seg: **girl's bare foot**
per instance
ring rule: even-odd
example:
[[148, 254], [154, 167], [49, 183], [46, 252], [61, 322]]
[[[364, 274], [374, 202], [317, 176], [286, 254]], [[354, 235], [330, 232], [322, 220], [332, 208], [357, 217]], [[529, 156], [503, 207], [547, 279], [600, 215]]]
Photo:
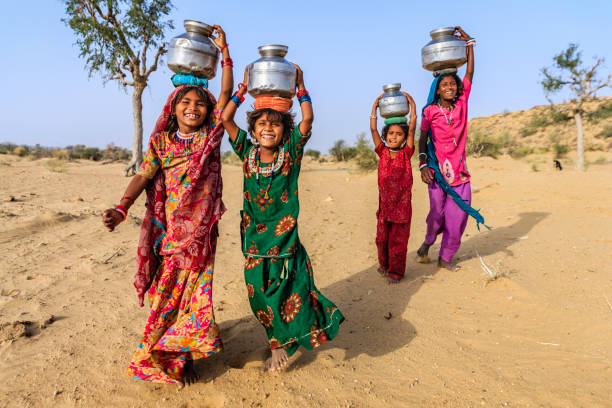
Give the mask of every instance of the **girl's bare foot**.
[[381, 276], [385, 277], [387, 276], [387, 272], [380, 266], [377, 269], [377, 271]]
[[186, 385], [190, 385], [195, 383], [201, 378], [195, 369], [193, 360], [187, 360], [185, 366], [183, 370], [182, 382], [180, 388]]
[[430, 245], [425, 242], [424, 241], [422, 245], [421, 246], [417, 251], [417, 262], [425, 264], [432, 262], [428, 256], [428, 251], [431, 245]]
[[438, 267], [446, 269], [450, 271], [455, 272], [462, 268], [461, 267], [455, 263], [446, 261], [441, 258], [438, 258]]
[[283, 369], [287, 365], [289, 357], [286, 351], [283, 348], [271, 349], [271, 356], [266, 360], [264, 364], [267, 371], [279, 371]]
[[396, 279], [388, 275], [387, 278], [387, 282], [390, 284], [396, 284], [400, 282], [400, 279]]

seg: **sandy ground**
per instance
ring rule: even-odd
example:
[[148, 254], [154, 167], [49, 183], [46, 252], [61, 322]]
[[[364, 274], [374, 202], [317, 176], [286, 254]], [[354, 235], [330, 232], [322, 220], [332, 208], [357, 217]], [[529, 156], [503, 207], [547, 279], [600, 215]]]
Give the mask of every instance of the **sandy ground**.
[[[474, 221], [469, 223], [458, 257], [463, 270], [454, 273], [415, 263], [415, 251], [423, 240], [428, 202], [424, 185], [416, 180], [413, 192], [413, 219], [406, 278], [400, 285], [389, 285], [376, 273], [375, 214], [377, 203], [376, 173], [360, 174], [336, 164], [306, 163], [301, 179], [300, 236], [312, 259], [318, 288], [338, 305], [347, 318], [337, 338], [316, 351], [297, 352], [285, 373], [273, 376], [262, 371], [266, 347], [264, 331], [251, 314], [243, 281], [238, 229], [238, 214], [241, 204], [241, 168], [224, 165], [224, 199], [229, 210], [222, 221], [215, 273], [214, 301], [226, 348], [224, 352], [196, 364], [203, 381], [178, 392], [175, 386], [144, 383], [129, 379], [124, 372], [140, 337], [148, 310], [138, 307], [132, 279], [135, 268], [135, 251], [144, 202], [140, 198], [128, 221], [111, 234], [103, 230], [100, 213], [120, 197], [127, 182], [122, 175], [122, 164], [70, 163], [64, 173], [51, 172], [42, 161], [27, 161], [0, 155], [0, 198], [12, 195], [16, 201], [0, 201], [0, 324], [0, 406], [213, 407], [603, 407], [612, 405], [612, 195], [609, 188], [612, 174], [611, 153], [606, 164], [590, 166], [588, 173], [556, 172], [546, 163], [535, 173], [526, 161], [484, 158], [471, 160], [475, 208], [481, 208], [492, 231], [477, 232]], [[509, 275], [493, 281], [486, 280], [477, 252], [487, 264]]]

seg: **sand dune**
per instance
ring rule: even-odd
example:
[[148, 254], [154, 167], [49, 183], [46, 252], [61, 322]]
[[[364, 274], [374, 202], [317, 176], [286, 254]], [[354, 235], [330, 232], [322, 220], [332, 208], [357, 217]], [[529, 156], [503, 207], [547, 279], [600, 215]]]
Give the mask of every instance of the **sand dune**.
[[[300, 236], [312, 259], [318, 287], [339, 306], [347, 318], [337, 339], [314, 352], [297, 352], [283, 375], [264, 374], [262, 360], [266, 353], [265, 334], [251, 314], [243, 281], [238, 229], [241, 200], [241, 168], [224, 165], [224, 199], [229, 210], [222, 221], [215, 274], [214, 301], [226, 348], [220, 355], [196, 362], [203, 381], [177, 393], [176, 387], [132, 381], [124, 373], [144, 326], [146, 310], [139, 307], [132, 283], [139, 224], [144, 202], [140, 198], [127, 221], [111, 234], [103, 230], [100, 214], [120, 197], [126, 183], [121, 164], [69, 163], [65, 173], [52, 173], [41, 163], [1, 155], [0, 195], [14, 197], [14, 201], [0, 201], [0, 365], [0, 406], [253, 407], [473, 407], [607, 407], [612, 399], [612, 195], [609, 191], [612, 164], [592, 165], [587, 173], [555, 172], [547, 162], [535, 173], [528, 163], [507, 158], [470, 160], [475, 207], [481, 209], [493, 231], [478, 232], [470, 221], [459, 256], [463, 270], [453, 273], [413, 262], [416, 250], [423, 240], [428, 203], [425, 186], [417, 180], [412, 194], [414, 210], [406, 279], [400, 285], [389, 285], [376, 273], [375, 230], [377, 194], [375, 173], [362, 174], [338, 164], [305, 162], [301, 183]], [[487, 281], [478, 254], [491, 267], [508, 275], [493, 281]]]

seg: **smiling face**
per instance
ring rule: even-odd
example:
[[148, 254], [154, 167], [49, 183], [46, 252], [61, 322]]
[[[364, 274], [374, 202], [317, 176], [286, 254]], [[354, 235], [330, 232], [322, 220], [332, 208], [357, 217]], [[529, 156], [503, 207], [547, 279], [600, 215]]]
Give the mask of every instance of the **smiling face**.
[[269, 119], [267, 114], [263, 114], [255, 121], [254, 126], [253, 135], [262, 148], [268, 149], [272, 150], [279, 146], [283, 138], [284, 128], [283, 122], [275, 118]]
[[452, 104], [454, 100], [457, 95], [457, 83], [454, 77], [449, 75], [444, 77], [439, 81], [438, 86], [436, 93], [439, 96], [440, 100], [450, 104]]
[[406, 134], [402, 128], [399, 125], [395, 124], [390, 126], [386, 134], [386, 143], [389, 148], [394, 149], [400, 149], [406, 138]]
[[194, 90], [190, 90], [175, 104], [174, 111], [179, 129], [180, 133], [191, 133], [199, 130], [206, 119], [208, 111], [206, 101]]

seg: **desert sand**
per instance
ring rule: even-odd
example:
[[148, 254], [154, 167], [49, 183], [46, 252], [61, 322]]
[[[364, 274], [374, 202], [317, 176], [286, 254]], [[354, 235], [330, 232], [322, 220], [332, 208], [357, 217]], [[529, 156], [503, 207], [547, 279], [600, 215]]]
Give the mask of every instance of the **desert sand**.
[[[567, 167], [559, 173], [547, 157], [535, 172], [527, 160], [519, 161], [506, 157], [469, 159], [475, 208], [480, 208], [492, 230], [479, 232], [471, 219], [458, 258], [462, 271], [451, 272], [415, 262], [415, 251], [423, 240], [428, 202], [425, 185], [416, 179], [413, 191], [413, 218], [405, 281], [391, 286], [376, 273], [375, 235], [377, 199], [376, 172], [360, 173], [344, 164], [305, 161], [300, 183], [300, 236], [313, 262], [317, 287], [340, 307], [347, 319], [337, 338], [315, 351], [297, 352], [286, 371], [277, 375], [264, 373], [262, 360], [267, 354], [265, 333], [251, 313], [244, 284], [238, 231], [242, 194], [241, 167], [224, 164], [224, 201], [229, 209], [221, 222], [214, 283], [215, 313], [223, 334], [225, 351], [195, 364], [202, 376], [201, 382], [177, 392], [177, 386], [138, 382], [125, 376], [125, 369], [140, 338], [148, 310], [139, 307], [132, 280], [143, 199], [138, 200], [127, 221], [110, 234], [102, 226], [100, 214], [120, 197], [128, 180], [122, 176], [123, 164], [68, 163], [64, 172], [51, 172], [42, 160], [33, 161], [0, 155], [0, 198], [14, 201], [0, 201], [0, 324], [0, 406], [7, 407], [434, 407], [610, 407], [612, 399], [612, 208], [610, 153], [593, 152], [594, 157], [607, 156], [607, 164], [592, 164], [584, 174]], [[487, 280], [479, 259], [507, 276]], [[430, 253], [437, 256], [439, 240]]]

